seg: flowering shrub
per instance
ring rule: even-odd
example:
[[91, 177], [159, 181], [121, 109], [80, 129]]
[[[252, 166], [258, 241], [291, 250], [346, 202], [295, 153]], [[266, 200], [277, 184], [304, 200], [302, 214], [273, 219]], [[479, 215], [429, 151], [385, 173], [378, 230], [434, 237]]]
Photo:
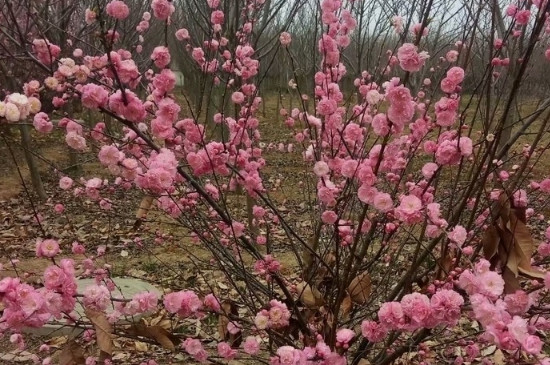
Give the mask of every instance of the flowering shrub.
[[[51, 73], [26, 83], [21, 94], [13, 91], [0, 104], [1, 123], [31, 122], [39, 133], [64, 130], [66, 144], [77, 151], [97, 147], [97, 157], [115, 180], [93, 177], [77, 182], [60, 175], [58, 188], [96, 202], [103, 210], [113, 209], [109, 195], [115, 189], [139, 189], [155, 199], [157, 207], [212, 253], [212, 262], [225, 274], [236, 294], [232, 299], [192, 288], [163, 294], [139, 293], [131, 298], [117, 298], [109, 274], [91, 257], [85, 261], [85, 275], [95, 277], [97, 282], [78, 294], [73, 259], [62, 258], [59, 240], [43, 237], [37, 242], [36, 255], [53, 262], [44, 272], [43, 286], [35, 288], [19, 277], [0, 280], [0, 298], [5, 309], [0, 320], [0, 331], [14, 333], [13, 343], [22, 344], [22, 327], [41, 327], [54, 318], [79, 327], [72, 316], [78, 298], [96, 332], [101, 362], [108, 363], [112, 357], [111, 334], [127, 335], [123, 325], [112, 328], [122, 317], [162, 309], [180, 320], [218, 318], [218, 332], [211, 334], [212, 343], [191, 334], [177, 344], [163, 334], [132, 330], [173, 350], [177, 347], [199, 362], [254, 358], [274, 365], [307, 364], [390, 364], [414, 348], [418, 363], [442, 362], [426, 342], [454, 349], [445, 355], [458, 364], [477, 360], [482, 349], [495, 345], [511, 361], [550, 364], [543, 348], [548, 322], [550, 275], [545, 273], [550, 243], [536, 246], [527, 222], [534, 217], [531, 197], [545, 197], [550, 190], [547, 178], [537, 183], [530, 170], [545, 123], [533, 144], [514, 150], [521, 134], [506, 134], [511, 101], [496, 113], [491, 107], [493, 69], [510, 65], [499, 58], [502, 47], [514, 44], [514, 32], [531, 32], [531, 44], [522, 54], [508, 98], [514, 100], [535, 47], [543, 43], [549, 29], [547, 1], [534, 2], [530, 10], [512, 4], [506, 8], [507, 38], [493, 44], [478, 104], [488, 106], [479, 134], [465, 113], [463, 88], [469, 73], [468, 43], [460, 41], [439, 60], [422, 49], [429, 33], [428, 15], [410, 27], [399, 15], [390, 20], [402, 43], [387, 55], [387, 63], [373, 74], [363, 70], [353, 82], [353, 95], [343, 87], [350, 74], [344, 58], [358, 24], [353, 14], [357, 1], [321, 0], [320, 8], [323, 31], [316, 45], [320, 56], [309, 107], [307, 94], [301, 95], [301, 107], [280, 111], [302, 155], [313, 190], [311, 230], [299, 231], [269, 196], [270, 183], [264, 176], [270, 153], [261, 139], [259, 77], [262, 64], [252, 38], [264, 0], [244, 0], [236, 34], [226, 34], [228, 20], [219, 1], [207, 0], [209, 14], [203, 20], [211, 35], [204, 41], [194, 40], [184, 27], [174, 32], [179, 46], [154, 45], [143, 70], [135, 55], [143, 51], [140, 43], [133, 53], [117, 46], [121, 30], [116, 25], [129, 19], [130, 7], [122, 0], [85, 10], [85, 23], [98, 25], [104, 50], [87, 54], [73, 49], [74, 58], [61, 58], [61, 48], [43, 37], [32, 40], [32, 59]], [[186, 113], [175, 94], [176, 77], [170, 66], [176, 52], [186, 53], [196, 69], [212, 86], [225, 90], [230, 109], [222, 104], [209, 121]], [[110, 135], [103, 121], [87, 129], [69, 115], [54, 125], [50, 116], [41, 110], [40, 100], [51, 92], [56, 109], [75, 99], [85, 108], [105, 114], [122, 126], [122, 134]], [[153, 0], [136, 29], [144, 34], [152, 22], [170, 22], [178, 4], [165, 0]], [[300, 268], [297, 278], [283, 270], [274, 245], [288, 243]], [[285, 31], [275, 38], [275, 47], [294, 63], [293, 35]], [[245, 213], [230, 203], [228, 196], [242, 192], [248, 208]], [[531, 125], [546, 110], [538, 108], [526, 125]], [[74, 243], [73, 254], [85, 254], [84, 246]], [[219, 124], [224, 129], [221, 137], [212, 132]], [[272, 234], [282, 228], [285, 238]], [[50, 357], [36, 358], [48, 365]]]

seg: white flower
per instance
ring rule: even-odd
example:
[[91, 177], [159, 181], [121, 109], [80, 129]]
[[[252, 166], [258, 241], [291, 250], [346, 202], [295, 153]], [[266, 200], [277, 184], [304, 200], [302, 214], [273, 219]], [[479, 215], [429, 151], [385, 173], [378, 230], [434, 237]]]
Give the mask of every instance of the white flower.
[[9, 102], [5, 104], [5, 118], [10, 122], [16, 122], [20, 120], [21, 114], [19, 108], [14, 104], [10, 102]]

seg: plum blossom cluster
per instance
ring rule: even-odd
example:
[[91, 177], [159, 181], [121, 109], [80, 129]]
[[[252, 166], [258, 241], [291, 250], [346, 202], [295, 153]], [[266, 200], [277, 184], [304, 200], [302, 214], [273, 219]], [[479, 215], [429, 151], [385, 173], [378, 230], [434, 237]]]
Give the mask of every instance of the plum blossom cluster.
[[25, 120], [29, 115], [39, 113], [41, 106], [40, 100], [36, 97], [34, 95], [39, 87], [39, 84], [31, 87], [28, 83], [26, 89], [26, 94], [15, 93], [9, 94], [4, 101], [0, 101], [0, 121], [4, 121], [8, 123], [12, 123]]
[[469, 295], [473, 316], [484, 328], [484, 333], [480, 336], [482, 340], [492, 343], [507, 351], [516, 351], [521, 350], [533, 355], [541, 355], [543, 340], [536, 334], [537, 330], [548, 330], [549, 324], [546, 319], [536, 316], [530, 320], [525, 318], [526, 312], [537, 302], [538, 292], [527, 293], [519, 288], [516, 292], [504, 295], [505, 282], [500, 274], [490, 269], [490, 263], [482, 259], [475, 266], [474, 270], [466, 270], [459, 277], [458, 284]]
[[441, 325], [450, 326], [456, 326], [461, 315], [461, 308], [465, 301], [460, 294], [453, 290], [447, 289], [440, 289], [429, 298], [426, 294], [414, 293], [405, 295], [400, 302], [387, 302], [382, 304], [378, 312], [378, 322], [369, 320], [365, 320], [361, 325], [361, 329], [363, 336], [371, 342], [381, 342], [389, 332], [394, 330], [403, 331], [414, 331], [420, 328], [434, 328]]
[[286, 305], [286, 304], [274, 299], [269, 302], [269, 310], [264, 309], [257, 313], [254, 322], [257, 329], [261, 330], [265, 330], [271, 328], [275, 329], [279, 328], [283, 328], [289, 325], [289, 321], [291, 314]]
[[319, 365], [346, 365], [346, 358], [336, 352], [331, 351], [330, 347], [320, 340], [315, 347], [307, 347], [303, 349], [297, 349], [291, 346], [283, 346], [277, 349], [276, 356], [271, 357], [270, 361], [270, 365], [308, 365], [312, 364]]
[[[4, 308], [0, 321], [0, 332], [12, 331], [16, 332], [26, 327], [41, 327], [53, 318], [61, 319], [64, 313], [72, 313], [76, 302], [75, 297], [77, 288], [73, 261], [69, 259], [61, 259], [58, 265], [49, 266], [43, 273], [43, 287], [37, 289], [17, 278], [5, 278], [0, 281], [0, 300]], [[55, 240], [43, 240], [37, 244], [37, 251], [41, 256], [52, 257], [58, 252], [59, 248]]]

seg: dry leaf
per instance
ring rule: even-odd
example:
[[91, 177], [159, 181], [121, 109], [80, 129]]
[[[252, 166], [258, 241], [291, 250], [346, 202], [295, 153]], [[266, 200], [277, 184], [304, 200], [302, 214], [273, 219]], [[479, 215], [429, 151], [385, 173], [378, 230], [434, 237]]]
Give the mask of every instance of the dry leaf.
[[340, 307], [340, 311], [342, 318], [347, 319], [347, 317], [351, 311], [353, 304], [352, 299], [350, 295], [346, 295], [346, 296], [342, 302], [341, 306]]
[[89, 308], [85, 308], [85, 313], [88, 318], [94, 326], [96, 334], [97, 344], [101, 351], [100, 360], [107, 358], [112, 356], [113, 349], [112, 332], [112, 326], [109, 322], [104, 313]]
[[531, 266], [531, 258], [535, 250], [535, 245], [527, 227], [515, 214], [511, 214], [511, 230], [517, 243], [514, 247], [514, 253], [518, 255], [518, 270], [523, 274], [531, 277], [544, 278], [545, 274], [539, 270], [536, 269]]
[[133, 227], [134, 230], [137, 230], [140, 226], [143, 221], [143, 219], [147, 216], [148, 212], [150, 209], [154, 200], [155, 199], [151, 196], [148, 195], [143, 198], [141, 202], [138, 210], [136, 213], [136, 220]]
[[171, 351], [175, 351], [175, 345], [178, 341], [177, 337], [162, 327], [158, 326], [147, 326], [142, 323], [138, 323], [133, 325], [129, 328], [127, 332], [132, 335], [137, 336], [145, 337], [151, 339], [155, 341], [164, 348]]
[[68, 337], [66, 336], [57, 336], [50, 339], [46, 342], [50, 347], [56, 347], [58, 348], [67, 343], [68, 339]]
[[489, 260], [497, 253], [498, 247], [500, 241], [500, 237], [497, 230], [496, 226], [489, 226], [485, 232], [482, 241], [482, 245], [485, 258]]
[[496, 365], [504, 365], [506, 362], [505, 357], [503, 353], [500, 349], [497, 349], [493, 355], [493, 363]]
[[348, 292], [353, 302], [357, 304], [364, 304], [367, 300], [370, 295], [372, 287], [371, 279], [369, 274], [365, 271], [354, 278], [350, 284], [348, 288]]
[[140, 352], [147, 352], [148, 350], [148, 345], [146, 343], [138, 341], [135, 341], [134, 345], [136, 350]]
[[228, 331], [227, 327], [230, 321], [228, 317], [230, 315], [238, 317], [238, 310], [236, 306], [231, 302], [227, 300], [221, 303], [222, 312], [218, 317], [218, 333], [222, 341], [227, 341], [233, 348], [237, 348], [241, 344], [242, 340], [242, 330], [236, 334], [232, 334]]
[[485, 258], [489, 260], [493, 266], [497, 265], [502, 269], [506, 293], [512, 293], [521, 287], [517, 278], [519, 274], [536, 278], [544, 278], [545, 273], [531, 266], [531, 258], [535, 250], [536, 246], [526, 223], [525, 208], [513, 207], [513, 203], [508, 194], [503, 193], [500, 198], [494, 209], [499, 213], [494, 224], [487, 229], [482, 240], [483, 248]]
[[87, 363], [84, 356], [84, 351], [82, 347], [77, 343], [73, 340], [68, 342], [62, 350], [59, 356], [59, 365], [79, 365]]
[[319, 308], [320, 306], [324, 305], [324, 300], [321, 292], [314, 287], [305, 282], [301, 282], [296, 286], [297, 292], [299, 296], [299, 300], [308, 308], [313, 309]]

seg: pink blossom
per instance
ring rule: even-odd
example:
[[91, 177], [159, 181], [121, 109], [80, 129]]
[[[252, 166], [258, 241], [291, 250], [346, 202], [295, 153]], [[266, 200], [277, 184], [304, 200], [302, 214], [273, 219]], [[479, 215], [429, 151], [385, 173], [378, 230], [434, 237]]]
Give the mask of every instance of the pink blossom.
[[190, 39], [190, 36], [188, 30], [184, 28], [180, 28], [182, 29], [178, 29], [175, 34], [176, 38], [181, 41]]
[[83, 294], [83, 302], [86, 307], [90, 308], [95, 310], [102, 311], [106, 309], [110, 303], [110, 295], [109, 291], [106, 286], [102, 285], [90, 285], [84, 289]]
[[393, 200], [392, 200], [390, 195], [387, 193], [378, 192], [374, 197], [373, 204], [375, 208], [383, 212], [387, 212], [393, 208]]
[[39, 60], [44, 64], [49, 65], [53, 63], [53, 61], [57, 59], [61, 51], [60, 47], [51, 43], [46, 39], [34, 39], [32, 43], [33, 52], [34, 52]]
[[205, 296], [204, 301], [204, 305], [209, 309], [215, 312], [220, 312], [221, 308], [219, 300], [212, 294], [209, 294]]
[[452, 50], [448, 51], [445, 57], [448, 62], [452, 63], [457, 61], [459, 53], [455, 50]]
[[327, 163], [323, 161], [317, 161], [315, 165], [313, 170], [316, 176], [317, 175], [319, 177], [325, 177], [329, 174], [330, 170], [330, 169]]
[[101, 147], [98, 156], [99, 159], [102, 164], [107, 166], [111, 165], [115, 165], [123, 159], [124, 155], [121, 151], [119, 151], [117, 147], [112, 145], [105, 145]]
[[331, 225], [335, 223], [338, 219], [338, 215], [333, 211], [329, 210], [328, 211], [324, 211], [321, 216], [321, 221], [322, 219], [323, 223]]
[[507, 294], [504, 299], [504, 303], [506, 304], [506, 308], [509, 313], [513, 315], [521, 315], [526, 313], [531, 305], [531, 301], [528, 294], [522, 290], [518, 290], [512, 294]]
[[185, 350], [189, 355], [193, 356], [195, 360], [199, 361], [201, 363], [205, 363], [208, 357], [206, 352], [201, 342], [197, 339], [187, 338], [183, 343], [182, 345]]
[[518, 10], [514, 15], [515, 20], [518, 25], [523, 25], [528, 24], [531, 13], [529, 10]]
[[437, 170], [438, 169], [438, 165], [434, 163], [430, 162], [428, 163], [426, 163], [422, 168], [422, 173], [425, 178], [428, 179], [432, 178], [434, 174]]
[[523, 208], [527, 207], [528, 201], [527, 193], [524, 189], [520, 189], [516, 191], [515, 191], [513, 195], [514, 202], [514, 206]]
[[62, 177], [59, 182], [59, 187], [64, 190], [66, 190], [70, 189], [73, 183], [73, 181], [70, 177], [64, 176], [66, 177]]
[[517, 12], [518, 11], [518, 7], [514, 4], [509, 4], [506, 9], [505, 12], [507, 16], [514, 16]]
[[233, 103], [237, 104], [241, 104], [244, 102], [245, 98], [244, 94], [242, 92], [238, 92], [238, 91], [233, 93], [231, 98], [233, 102]]
[[448, 233], [448, 238], [453, 242], [460, 246], [462, 246], [466, 240], [467, 236], [467, 232], [465, 228], [459, 225], [456, 225], [452, 231]]
[[288, 326], [291, 314], [286, 305], [280, 301], [274, 300], [270, 300], [270, 308], [268, 313], [269, 317], [269, 326], [273, 328], [282, 328]]
[[479, 275], [479, 280], [478, 280], [480, 292], [487, 296], [491, 298], [495, 298], [499, 296], [503, 293], [504, 289], [504, 281], [502, 277], [497, 273], [493, 271], [488, 271]]
[[421, 212], [422, 208], [422, 201], [417, 197], [413, 195], [408, 195], [401, 197], [399, 206], [395, 210], [396, 217], [402, 221], [411, 224], [419, 222], [422, 218]]
[[38, 131], [42, 133], [50, 133], [53, 129], [53, 123], [51, 123], [47, 114], [46, 113], [40, 112], [34, 116], [33, 125], [37, 131]]
[[211, 23], [217, 25], [215, 24], [220, 25], [224, 23], [224, 21], [225, 16], [223, 12], [224, 11], [219, 10], [215, 10], [217, 11], [213, 11], [211, 15]]
[[413, 25], [412, 29], [412, 33], [416, 35], [418, 35], [422, 29], [422, 36], [426, 36], [427, 35], [429, 30], [428, 30], [427, 26], [424, 26], [424, 28], [422, 23], [417, 23]]
[[279, 40], [282, 46], [286, 47], [287, 46], [291, 43], [291, 37], [290, 33], [286, 32], [282, 32], [279, 37]]
[[416, 72], [420, 70], [424, 64], [426, 59], [429, 58], [427, 52], [422, 52], [418, 53], [417, 48], [414, 44], [410, 43], [404, 43], [398, 50], [397, 55], [400, 65], [402, 69], [408, 72]]
[[464, 70], [460, 67], [456, 66], [449, 69], [446, 74], [447, 78], [453, 83], [457, 85], [461, 83], [464, 79], [464, 74], [465, 76]]
[[165, 307], [168, 312], [172, 313], [176, 313], [183, 317], [188, 317], [192, 315], [197, 313], [202, 307], [202, 303], [198, 297], [194, 292], [190, 291], [180, 291], [178, 292], [170, 293], [164, 296], [163, 302]]
[[72, 148], [76, 150], [83, 151], [86, 147], [86, 139], [82, 136], [74, 132], [70, 132], [66, 134], [65, 139], [66, 143]]
[[54, 211], [59, 214], [63, 213], [65, 209], [64, 205], [62, 204], [56, 204], [54, 207]]
[[378, 318], [381, 325], [386, 329], [391, 330], [401, 328], [404, 322], [404, 315], [401, 303], [397, 302], [384, 302], [381, 306], [378, 312]]
[[455, 92], [457, 88], [458, 85], [451, 79], [447, 77], [443, 78], [440, 84], [441, 90], [446, 93], [449, 94], [451, 94]]
[[404, 29], [404, 20], [402, 16], [396, 15], [397, 16], [393, 16], [391, 20], [392, 26], [393, 26], [396, 33], [399, 34], [403, 33]]
[[461, 314], [461, 307], [464, 303], [464, 300], [460, 294], [452, 290], [445, 289], [441, 289], [433, 295], [430, 301], [433, 317], [441, 323], [447, 324], [452, 326], [456, 325]]
[[355, 333], [351, 330], [346, 328], [342, 328], [337, 331], [336, 336], [336, 340], [341, 344], [347, 344], [355, 337]]
[[522, 346], [528, 354], [540, 354], [542, 350], [543, 344], [542, 340], [537, 336], [535, 335], [528, 335], [522, 342]]
[[128, 17], [129, 13], [129, 9], [127, 5], [122, 1], [118, 0], [113, 0], [107, 4], [106, 9], [107, 14], [119, 20], [122, 20]]
[[258, 353], [260, 349], [260, 345], [255, 337], [251, 336], [248, 336], [245, 341], [243, 345], [244, 352], [250, 355], [254, 355]]
[[369, 321], [367, 320], [362, 322], [361, 327], [362, 335], [369, 341], [374, 343], [379, 342], [383, 340], [387, 334], [387, 330], [381, 325], [374, 321]]
[[157, 67], [161, 69], [165, 67], [169, 64], [171, 59], [169, 51], [167, 47], [161, 46], [156, 46], [151, 54], [151, 58], [154, 62]]
[[153, 0], [151, 5], [152, 7], [154, 16], [160, 20], [167, 20], [172, 14], [175, 10], [174, 4], [173, 6], [172, 3], [167, 0]]
[[124, 117], [130, 121], [135, 122], [139, 122], [146, 118], [146, 111], [142, 101], [138, 98], [136, 94], [131, 91], [127, 89], [124, 92], [124, 98], [122, 95], [122, 91], [118, 90], [114, 94], [110, 95], [109, 100], [109, 107], [111, 110], [119, 115]]
[[282, 346], [278, 348], [276, 353], [277, 357], [270, 362], [270, 364], [281, 365], [298, 365], [299, 358], [299, 354], [297, 350], [290, 346]]
[[410, 322], [407, 326], [409, 329], [413, 330], [427, 325], [429, 317], [432, 315], [432, 312], [430, 304], [430, 299], [426, 295], [418, 293], [412, 293], [404, 296], [401, 300], [401, 305], [403, 312], [407, 317]]
[[85, 84], [81, 89], [81, 100], [83, 105], [88, 108], [93, 109], [97, 109], [103, 107], [107, 104], [108, 100], [109, 93], [106, 89], [99, 85], [93, 84]]
[[38, 240], [36, 244], [36, 256], [39, 257], [46, 257], [51, 258], [55, 256], [59, 253], [59, 242], [53, 239], [46, 239], [44, 240]]
[[96, 19], [96, 13], [90, 9], [88, 7], [85, 11], [85, 20], [86, 24], [90, 25], [94, 23]]
[[237, 354], [237, 350], [231, 348], [231, 347], [228, 343], [224, 342], [220, 342], [217, 346], [218, 354], [222, 357], [227, 360], [230, 360], [234, 358]]
[[85, 253], [85, 249], [83, 245], [75, 241], [75, 242], [72, 243], [72, 252], [75, 254], [83, 254]]

